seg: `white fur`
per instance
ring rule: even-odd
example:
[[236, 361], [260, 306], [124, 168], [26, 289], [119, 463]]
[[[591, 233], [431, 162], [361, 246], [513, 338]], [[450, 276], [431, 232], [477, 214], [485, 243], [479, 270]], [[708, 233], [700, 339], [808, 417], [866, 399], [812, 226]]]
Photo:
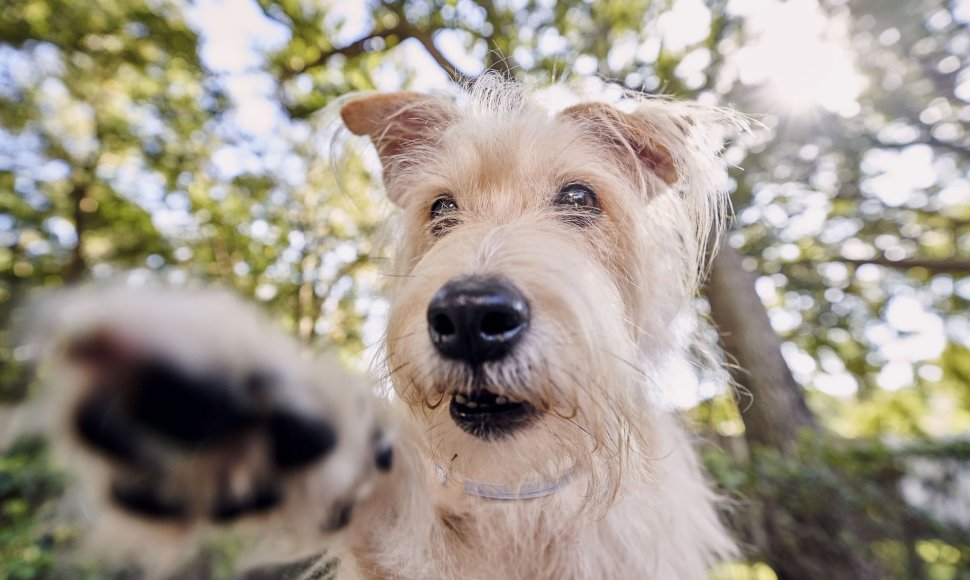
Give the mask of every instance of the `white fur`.
[[[403, 208], [387, 342], [387, 366], [411, 427], [411, 469], [424, 475], [415, 485], [397, 483], [388, 490], [387, 511], [378, 510], [353, 552], [366, 576], [412, 578], [704, 578], [709, 565], [734, 553], [733, 543], [717, 517], [717, 499], [707, 486], [687, 437], [674, 419], [653, 407], [650, 396], [666, 379], [656, 371], [685, 345], [673, 322], [688, 307], [699, 280], [708, 238], [718, 235], [727, 204], [719, 158], [721, 129], [735, 120], [726, 112], [658, 99], [628, 101], [626, 118], [668, 151], [678, 179], [669, 185], [636, 162], [633, 144], [625, 150], [603, 136], [624, 134], [623, 128], [605, 127], [596, 119], [568, 119], [537, 107], [521, 87], [486, 78], [462, 98], [415, 102], [398, 126], [391, 119], [383, 132], [419, 129], [406, 150], [384, 160], [387, 193]], [[470, 275], [501, 276], [516, 285], [533, 304], [529, 333], [509, 359], [484, 365], [487, 388], [548, 410], [538, 425], [505, 441], [483, 441], [458, 430], [447, 414], [448, 391], [467, 389], [468, 374], [461, 364], [440, 359], [428, 341], [424, 310], [432, 294], [451, 278]], [[572, 472], [573, 482], [554, 497], [508, 502], [472, 497], [428, 479], [432, 464], [445, 467], [449, 481], [552, 481]], [[580, 228], [565, 222], [549, 203], [557, 188], [569, 181], [584, 181], [596, 189], [606, 215], [594, 227]], [[460, 223], [439, 239], [428, 233], [428, 207], [442, 193], [452, 194], [460, 209]]]

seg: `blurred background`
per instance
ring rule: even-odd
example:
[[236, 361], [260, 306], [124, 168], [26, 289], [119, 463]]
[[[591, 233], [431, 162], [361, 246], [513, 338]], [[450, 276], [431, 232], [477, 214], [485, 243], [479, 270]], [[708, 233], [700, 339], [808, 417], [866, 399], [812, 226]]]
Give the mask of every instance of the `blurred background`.
[[[730, 519], [747, 557], [722, 569], [736, 579], [901, 578], [970, 579], [970, 141], [970, 0], [560, 0], [7, 0], [0, 5], [0, 420], [11, 430], [16, 406], [34, 393], [26, 349], [16, 347], [9, 327], [18, 303], [36, 289], [124, 276], [132, 285], [156, 276], [178, 285], [192, 280], [230, 285], [264, 305], [308, 345], [338, 349], [350, 365], [366, 366], [380, 338], [386, 306], [379, 297], [386, 251], [368, 240], [389, 212], [368, 162], [333, 151], [329, 102], [356, 90], [447, 90], [490, 69], [538, 86], [571, 79], [730, 106], [755, 117], [759, 124], [728, 147], [736, 218], [699, 304], [717, 328], [734, 383], [686, 372], [663, 396], [694, 425], [711, 475], [735, 504]], [[60, 556], [77, 540], [78, 530], [54, 517], [57, 499], [71, 482], [50, 466], [42, 438], [20, 438], [0, 456], [0, 578], [139, 578], [137, 571], [67, 563]], [[229, 578], [226, 549], [191, 565], [195, 577]]]

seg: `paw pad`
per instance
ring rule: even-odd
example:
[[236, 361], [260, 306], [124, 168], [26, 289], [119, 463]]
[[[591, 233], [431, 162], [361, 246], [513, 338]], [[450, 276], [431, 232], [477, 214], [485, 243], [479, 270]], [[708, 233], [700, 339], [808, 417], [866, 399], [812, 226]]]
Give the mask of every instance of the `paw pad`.
[[337, 434], [330, 424], [322, 420], [278, 411], [271, 416], [269, 428], [273, 446], [273, 460], [279, 468], [287, 470], [302, 467], [327, 455], [337, 445]]
[[206, 378], [190, 377], [168, 362], [151, 361], [139, 366], [131, 380], [134, 386], [130, 394], [131, 415], [142, 425], [180, 445], [193, 446], [216, 442], [241, 430], [253, 422], [256, 418], [242, 409], [227, 383], [218, 377]]
[[134, 425], [123, 412], [116, 397], [112, 397], [109, 393], [98, 393], [82, 403], [74, 416], [74, 427], [84, 442], [113, 460], [129, 464], [138, 463], [142, 457], [142, 447], [136, 436], [136, 429]]
[[115, 482], [111, 488], [111, 497], [119, 506], [134, 514], [151, 519], [166, 520], [184, 519], [189, 513], [188, 506], [180, 500], [165, 497], [160, 491], [147, 485], [134, 485]]

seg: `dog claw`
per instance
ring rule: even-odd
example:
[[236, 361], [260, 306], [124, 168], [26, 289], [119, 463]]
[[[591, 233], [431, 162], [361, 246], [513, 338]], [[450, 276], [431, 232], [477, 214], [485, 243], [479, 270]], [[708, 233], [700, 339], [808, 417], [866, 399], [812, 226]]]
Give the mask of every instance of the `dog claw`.
[[302, 467], [326, 455], [337, 445], [337, 434], [333, 427], [325, 421], [284, 412], [275, 412], [270, 419], [270, 427], [273, 449], [273, 457], [276, 465], [282, 469], [293, 469]]

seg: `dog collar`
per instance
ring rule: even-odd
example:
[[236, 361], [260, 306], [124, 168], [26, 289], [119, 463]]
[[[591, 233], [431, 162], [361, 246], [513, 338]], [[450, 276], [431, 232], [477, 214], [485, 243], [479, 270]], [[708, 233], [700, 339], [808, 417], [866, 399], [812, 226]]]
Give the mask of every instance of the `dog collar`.
[[[538, 482], [528, 482], [517, 484], [507, 484], [483, 482], [464, 480], [463, 490], [465, 494], [476, 496], [488, 499], [508, 501], [515, 500], [527, 500], [540, 498], [555, 494], [568, 484], [572, 478], [572, 471], [568, 471], [556, 481]], [[449, 479], [445, 471], [439, 466], [435, 464], [435, 470], [440, 483], [447, 487], [449, 483]]]

